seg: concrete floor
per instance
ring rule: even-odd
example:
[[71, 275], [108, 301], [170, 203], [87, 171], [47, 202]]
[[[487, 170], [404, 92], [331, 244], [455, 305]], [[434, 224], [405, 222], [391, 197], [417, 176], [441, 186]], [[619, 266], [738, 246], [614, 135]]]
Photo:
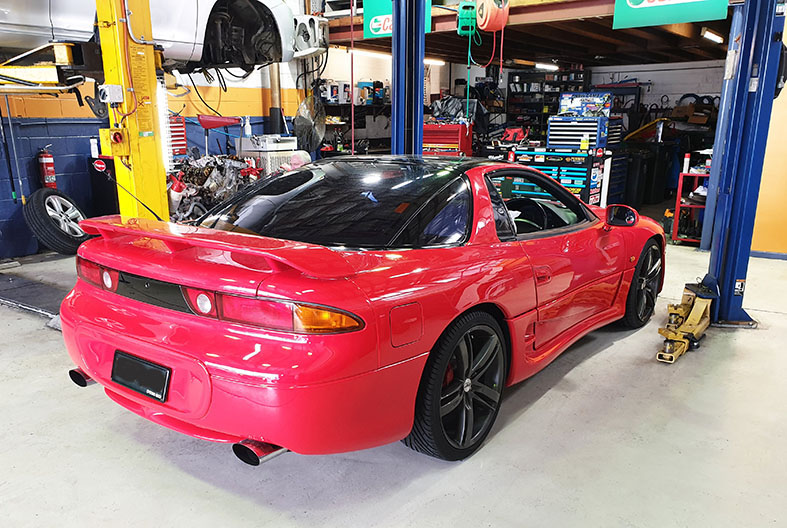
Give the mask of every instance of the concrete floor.
[[[757, 330], [712, 330], [701, 347], [670, 367], [654, 360], [660, 339], [655, 330], [665, 314], [665, 303], [680, 296], [682, 284], [704, 274], [708, 256], [687, 247], [668, 247], [666, 288], [659, 302], [657, 319], [636, 333], [605, 328], [586, 337], [538, 375], [507, 392], [500, 417], [484, 448], [464, 463], [445, 463], [414, 453], [399, 443], [344, 455], [312, 457], [286, 454], [256, 469], [234, 459], [228, 446], [192, 439], [141, 419], [108, 400], [96, 386], [79, 390], [66, 378], [70, 363], [58, 332], [45, 328], [42, 318], [0, 307], [0, 356], [6, 369], [0, 401], [0, 513], [2, 526], [343, 526], [473, 526], [645, 526], [787, 526], [787, 459], [783, 454], [787, 433], [783, 404], [787, 399], [786, 309], [787, 262], [752, 259], [746, 304], [762, 326]], [[19, 267], [16, 273], [46, 274], [46, 262]], [[70, 259], [49, 264], [65, 279], [72, 265]]]

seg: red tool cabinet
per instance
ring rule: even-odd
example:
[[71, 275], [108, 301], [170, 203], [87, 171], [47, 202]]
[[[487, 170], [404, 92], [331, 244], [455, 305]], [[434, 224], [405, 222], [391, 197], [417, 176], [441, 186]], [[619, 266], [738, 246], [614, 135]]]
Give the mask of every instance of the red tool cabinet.
[[472, 156], [472, 124], [443, 124], [424, 124], [423, 135], [423, 155], [429, 155], [452, 156]]

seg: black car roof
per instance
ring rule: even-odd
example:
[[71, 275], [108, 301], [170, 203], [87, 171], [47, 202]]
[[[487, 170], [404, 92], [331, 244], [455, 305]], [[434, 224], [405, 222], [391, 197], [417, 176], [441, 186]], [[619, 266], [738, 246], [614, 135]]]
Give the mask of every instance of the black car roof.
[[397, 163], [422, 166], [426, 170], [458, 169], [464, 171], [476, 166], [490, 163], [490, 160], [483, 158], [473, 158], [430, 156], [402, 155], [358, 155], [354, 156], [348, 155], [321, 159], [314, 162], [316, 164], [330, 163], [336, 161], [355, 163], [372, 163], [376, 162], [385, 163]]

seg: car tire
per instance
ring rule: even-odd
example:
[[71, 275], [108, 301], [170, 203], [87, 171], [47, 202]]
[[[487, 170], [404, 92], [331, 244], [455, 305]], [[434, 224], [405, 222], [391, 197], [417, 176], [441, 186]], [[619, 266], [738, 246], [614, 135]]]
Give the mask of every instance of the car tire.
[[23, 208], [23, 216], [29, 228], [41, 243], [53, 251], [63, 254], [72, 255], [76, 253], [80, 244], [90, 237], [77, 224], [86, 217], [81, 209], [65, 194], [52, 188], [42, 188], [32, 193]]
[[496, 319], [486, 312], [476, 311], [465, 314], [451, 324], [440, 338], [430, 354], [426, 364], [416, 401], [414, 424], [410, 433], [402, 442], [411, 449], [444, 460], [461, 460], [473, 454], [482, 444], [492, 427], [499, 411], [506, 377], [508, 352], [504, 335]]
[[626, 300], [626, 311], [621, 323], [627, 328], [634, 329], [644, 326], [650, 319], [654, 313], [662, 278], [663, 270], [662, 251], [660, 245], [651, 238], [645, 245], [639, 258]]

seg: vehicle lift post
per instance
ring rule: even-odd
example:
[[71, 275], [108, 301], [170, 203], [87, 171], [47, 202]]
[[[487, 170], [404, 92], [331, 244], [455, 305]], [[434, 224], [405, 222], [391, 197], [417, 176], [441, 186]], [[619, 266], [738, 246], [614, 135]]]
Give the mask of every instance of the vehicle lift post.
[[665, 339], [663, 349], [656, 355], [659, 361], [672, 363], [686, 351], [697, 348], [709, 324], [756, 329], [757, 324], [742, 307], [766, 144], [782, 51], [782, 43], [785, 20], [785, 0], [750, 0], [744, 4], [735, 6], [729, 43], [728, 69], [732, 64], [734, 75], [726, 80], [721, 100], [726, 103], [720, 114], [716, 141], [720, 156], [715, 157], [709, 190], [716, 193], [709, 197], [709, 205], [715, 205], [709, 269], [701, 284], [687, 284], [681, 304], [668, 306], [669, 322], [658, 331]]
[[392, 131], [391, 154], [402, 154], [421, 155], [423, 151], [424, 50], [425, 42], [425, 16], [426, 2], [422, 0], [412, 2], [405, 0], [393, 0], [392, 65]]
[[140, 202], [144, 203], [162, 219], [169, 220], [166, 184], [158, 109], [159, 104], [166, 105], [166, 101], [157, 101], [158, 80], [155, 72], [161, 68], [161, 53], [155, 49], [150, 40], [152, 36], [149, 0], [97, 0], [97, 17], [105, 79], [105, 85], [118, 85], [122, 87], [122, 102], [111, 103], [109, 112], [110, 128], [100, 130], [102, 153], [115, 157], [115, 172], [118, 185], [118, 202], [121, 215], [127, 216], [153, 218], [152, 214]]
[[727, 122], [720, 124], [726, 132], [722, 157], [713, 161], [720, 164], [713, 224], [710, 265], [702, 284], [718, 293], [718, 301], [712, 307], [713, 322], [755, 328], [755, 323], [742, 307], [757, 204], [773, 101], [775, 96], [785, 19], [785, 0], [750, 0], [742, 5], [736, 5], [734, 17], [742, 17], [740, 33], [731, 36], [730, 41], [739, 43], [734, 59], [737, 63], [732, 84], [734, 90], [730, 99], [730, 111], [724, 115]]

